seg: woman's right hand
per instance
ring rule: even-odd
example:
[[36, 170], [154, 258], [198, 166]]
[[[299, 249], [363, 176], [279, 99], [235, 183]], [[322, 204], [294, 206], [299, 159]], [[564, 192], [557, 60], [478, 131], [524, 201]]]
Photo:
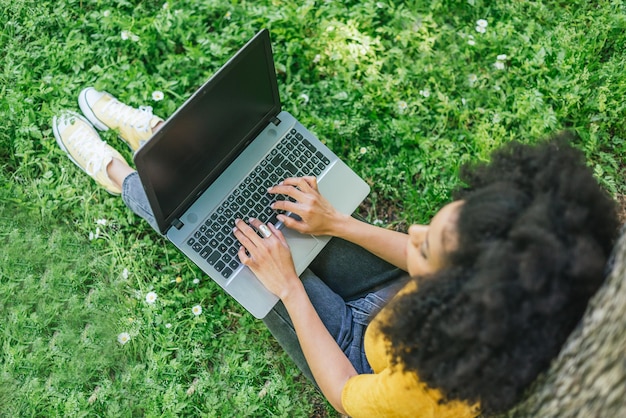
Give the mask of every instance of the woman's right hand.
[[315, 235], [334, 235], [335, 227], [341, 220], [345, 216], [340, 213], [320, 194], [315, 177], [309, 176], [307, 177], [288, 178], [279, 184], [268, 189], [268, 193], [273, 194], [282, 194], [290, 197], [296, 201], [294, 202], [287, 200], [278, 200], [272, 205], [272, 209], [291, 212], [299, 216], [300, 220], [285, 215], [279, 214], [277, 217], [285, 226], [301, 233]]

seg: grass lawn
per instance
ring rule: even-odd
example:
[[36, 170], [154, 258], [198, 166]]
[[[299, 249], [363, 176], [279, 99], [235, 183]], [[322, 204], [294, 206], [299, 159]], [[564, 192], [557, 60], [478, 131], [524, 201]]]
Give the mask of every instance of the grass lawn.
[[[512, 139], [530, 143], [564, 128], [578, 131], [578, 143], [599, 181], [618, 200], [626, 193], [624, 165], [626, 150], [626, 1], [620, 0], [521, 1], [453, 0], [374, 1], [190, 0], [181, 1], [43, 0], [0, 0], [0, 115], [0, 405], [0, 416], [221, 417], [333, 417], [338, 415], [302, 376], [265, 329], [140, 219], [78, 170], [55, 144], [50, 119], [62, 109], [78, 110], [77, 95], [87, 85], [111, 92], [129, 105], [150, 105], [156, 114], [167, 117], [262, 26], [271, 31], [283, 105], [369, 182], [372, 192], [359, 211], [371, 222], [402, 230], [413, 222], [426, 222], [451, 195], [461, 163], [487, 159], [491, 150]], [[112, 131], [101, 136], [130, 159], [132, 155]]]

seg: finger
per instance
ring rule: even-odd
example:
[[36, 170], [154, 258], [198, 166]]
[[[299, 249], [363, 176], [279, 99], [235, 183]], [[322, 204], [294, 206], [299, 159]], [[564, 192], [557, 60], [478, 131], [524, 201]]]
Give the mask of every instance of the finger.
[[268, 227], [268, 226], [263, 223], [259, 220], [255, 218], [251, 218], [250, 217], [249, 222], [263, 237], [264, 238], [269, 238], [273, 235], [272, 232]]
[[[286, 195], [292, 198], [297, 201], [302, 199], [306, 194], [310, 192], [310, 187], [306, 186], [304, 190], [295, 184], [283, 184], [285, 183], [279, 185], [268, 188], [267, 192], [271, 194], [281, 194]], [[303, 183], [303, 186], [307, 183]]]
[[235, 227], [234, 229], [233, 227], [233, 234], [240, 243], [245, 249], [250, 248], [254, 248], [255, 245], [250, 240], [239, 228]]
[[318, 190], [317, 185], [317, 178], [314, 176], [306, 176], [301, 178], [313, 189], [317, 191]]
[[235, 222], [236, 227], [233, 232], [239, 241], [247, 248], [252, 248], [251, 245], [256, 246], [261, 245], [261, 239], [254, 229], [247, 224], [241, 219], [237, 219]]
[[300, 206], [297, 202], [293, 202], [288, 200], [278, 200], [274, 202], [269, 206], [274, 210], [283, 210], [287, 212], [292, 212], [298, 214], [298, 209], [299, 211]]
[[307, 224], [305, 222], [296, 220], [292, 217], [281, 214], [277, 215], [278, 221], [282, 222], [284, 226], [288, 228], [302, 233], [306, 232], [306, 228]]
[[317, 188], [317, 182], [316, 177], [312, 176], [306, 176], [302, 177], [293, 177], [287, 178], [281, 183], [288, 185], [294, 186], [305, 192], [309, 191]]
[[252, 256], [247, 253], [245, 248], [246, 247], [242, 246], [239, 248], [238, 255], [239, 259], [242, 264], [249, 266], [252, 261]]
[[268, 223], [267, 225], [273, 235], [275, 235], [282, 243], [288, 247], [289, 247], [287, 242], [286, 239], [281, 231], [275, 227], [272, 223]]

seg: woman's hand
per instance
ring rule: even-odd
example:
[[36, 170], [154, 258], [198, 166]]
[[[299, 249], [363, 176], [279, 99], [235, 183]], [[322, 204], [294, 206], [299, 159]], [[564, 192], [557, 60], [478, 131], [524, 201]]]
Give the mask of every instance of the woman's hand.
[[268, 189], [268, 193], [275, 194], [282, 194], [290, 197], [296, 201], [278, 200], [271, 206], [275, 210], [282, 210], [293, 213], [299, 216], [300, 220], [284, 215], [278, 215], [277, 219], [289, 228], [305, 234], [320, 235], [334, 235], [335, 227], [337, 223], [341, 222], [343, 215], [336, 210], [320, 193], [318, 189], [317, 182], [315, 177], [301, 177], [297, 178], [288, 178], [279, 184]]
[[250, 268], [267, 289], [282, 300], [289, 296], [290, 292], [296, 288], [300, 281], [296, 273], [289, 247], [281, 231], [277, 230], [272, 224], [265, 225], [257, 219], [250, 219], [250, 225], [246, 224], [242, 219], [236, 219], [233, 233], [242, 245], [238, 253], [239, 258], [242, 263]]

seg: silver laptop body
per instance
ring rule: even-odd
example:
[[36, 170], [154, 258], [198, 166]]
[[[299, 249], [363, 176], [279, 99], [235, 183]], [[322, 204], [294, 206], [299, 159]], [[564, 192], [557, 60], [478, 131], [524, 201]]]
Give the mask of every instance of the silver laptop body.
[[[281, 110], [269, 33], [263, 28], [179, 108], [135, 155], [134, 160], [161, 233], [255, 317], [263, 319], [279, 299], [262, 285], [248, 268], [240, 264], [236, 254], [239, 244], [232, 233], [235, 216], [245, 220], [253, 215], [264, 222], [276, 222], [275, 213], [268, 205], [279, 197], [264, 193], [268, 186], [276, 184], [285, 177], [316, 175], [321, 194], [342, 213], [352, 213], [369, 192], [369, 186], [289, 113]], [[297, 273], [301, 274], [329, 241], [330, 237], [304, 235], [282, 227], [290, 247]]]

